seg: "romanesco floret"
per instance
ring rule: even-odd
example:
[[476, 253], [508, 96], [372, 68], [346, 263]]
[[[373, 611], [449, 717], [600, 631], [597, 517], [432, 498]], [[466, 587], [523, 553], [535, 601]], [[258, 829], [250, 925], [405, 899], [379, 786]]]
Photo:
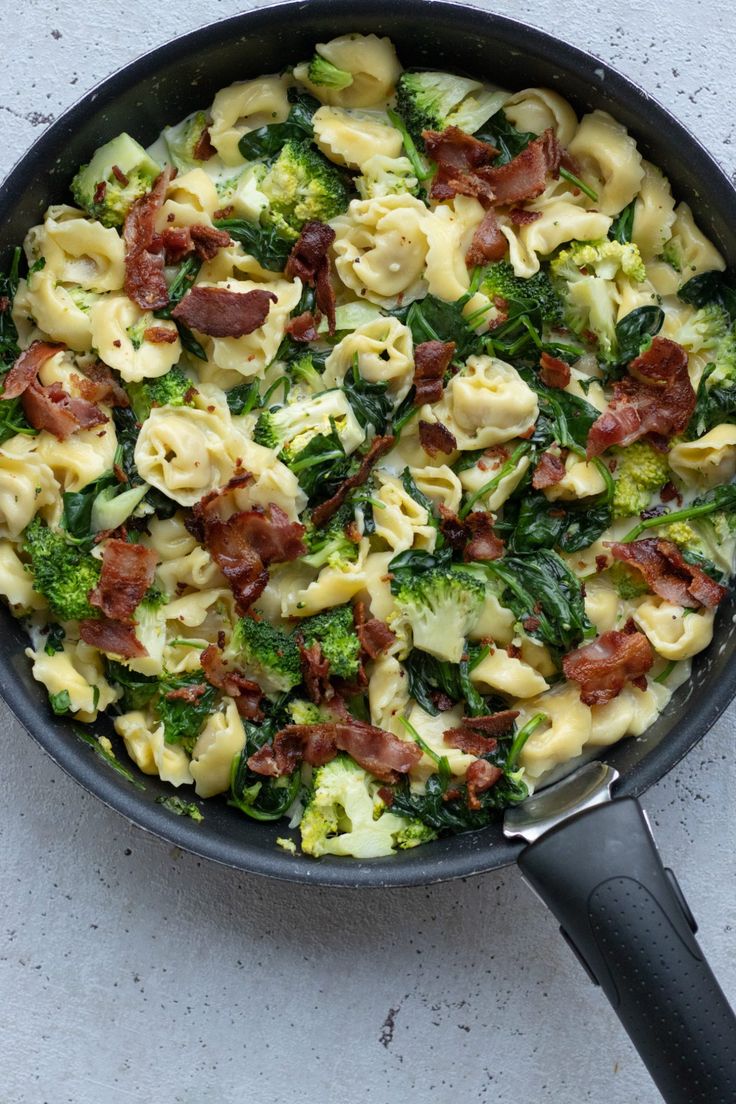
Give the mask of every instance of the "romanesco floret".
[[699, 309], [678, 328], [677, 341], [690, 352], [695, 353], [707, 352], [718, 347], [726, 336], [730, 334], [730, 320], [728, 314], [719, 304], [711, 303]]
[[542, 320], [553, 325], [563, 322], [563, 304], [547, 273], [542, 270], [527, 278], [517, 277], [511, 264], [506, 261], [499, 261], [484, 268], [480, 283], [479, 290], [492, 300], [497, 296], [506, 300], [520, 300], [531, 301], [540, 313]]
[[362, 199], [376, 198], [394, 194], [418, 194], [419, 184], [410, 160], [403, 156], [395, 158], [380, 154], [374, 154], [361, 165], [361, 174], [356, 178], [355, 186]]
[[98, 617], [99, 611], [90, 605], [88, 597], [90, 591], [98, 585], [101, 570], [99, 561], [67, 540], [63, 533], [51, 529], [37, 516], [26, 529], [23, 550], [30, 559], [34, 589], [46, 599], [53, 614], [62, 621], [92, 618]]
[[478, 81], [438, 71], [403, 72], [397, 84], [397, 108], [413, 138], [420, 143], [423, 130], [441, 131], [450, 126], [456, 126], [470, 133], [476, 132], [502, 105], [497, 94], [487, 89]]
[[341, 69], [317, 53], [315, 53], [308, 66], [307, 74], [310, 82], [314, 85], [328, 87], [335, 90], [342, 90], [352, 85], [354, 81], [353, 74], [349, 71]]
[[375, 793], [380, 784], [346, 755], [340, 755], [314, 772], [312, 792], [299, 825], [302, 851], [316, 857], [327, 854], [371, 858], [390, 855], [395, 850], [398, 834], [407, 829], [412, 822], [389, 811], [374, 815], [381, 807]]
[[225, 660], [230, 660], [247, 677], [256, 681], [265, 694], [279, 694], [291, 689], [301, 681], [301, 667], [299, 651], [295, 640], [279, 628], [264, 620], [257, 621], [249, 617], [245, 617], [237, 622], [224, 653]]
[[185, 172], [191, 169], [202, 165], [204, 159], [196, 156], [205, 131], [208, 125], [207, 117], [203, 111], [199, 111], [190, 116], [181, 123], [164, 129], [163, 134], [172, 164], [181, 172]]
[[122, 134], [99, 148], [87, 165], [81, 167], [72, 181], [71, 189], [76, 203], [90, 215], [107, 227], [114, 227], [122, 224], [133, 202], [151, 189], [161, 171], [160, 167], [133, 138], [126, 133]]
[[645, 442], [636, 442], [623, 449], [617, 449], [617, 465], [614, 473], [615, 481], [613, 507], [614, 517], [627, 517], [637, 515], [647, 508], [654, 493], [667, 483], [671, 477], [666, 455]]
[[346, 527], [351, 523], [355, 524], [355, 513], [352, 505], [344, 504], [336, 513], [327, 525], [317, 528], [307, 523], [304, 539], [308, 551], [301, 561], [314, 568], [318, 569], [326, 565], [338, 567], [357, 561], [360, 546], [346, 534]]
[[314, 436], [320, 433], [328, 437], [335, 428], [346, 455], [350, 454], [365, 440], [365, 435], [343, 391], [334, 389], [261, 413], [258, 418], [252, 435], [257, 444], [283, 451], [286, 462], [300, 453]]
[[702, 542], [700, 536], [692, 526], [686, 521], [679, 521], [666, 526], [662, 531], [662, 536], [666, 539], [671, 541], [679, 546], [689, 548], [695, 550], [702, 551]]
[[352, 607], [348, 604], [326, 610], [302, 621], [297, 630], [307, 648], [319, 642], [324, 658], [329, 662], [330, 676], [348, 679], [353, 678], [358, 672], [360, 664], [360, 645], [355, 629]]
[[193, 405], [193, 398], [196, 392], [191, 381], [179, 367], [175, 367], [160, 377], [135, 383], [127, 383], [126, 388], [134, 414], [140, 423], [150, 416], [152, 407], [165, 406], [179, 407], [185, 405]]
[[350, 198], [341, 172], [306, 142], [291, 140], [286, 141], [261, 182], [260, 189], [270, 203], [261, 219], [286, 236], [296, 238], [305, 222], [313, 220], [327, 222], [346, 210]]
[[465, 637], [477, 620], [484, 602], [486, 590], [483, 580], [463, 571], [433, 569], [418, 574], [399, 587], [396, 597], [400, 618], [408, 621], [411, 627], [414, 647], [427, 652], [439, 659], [459, 663], [465, 650]]

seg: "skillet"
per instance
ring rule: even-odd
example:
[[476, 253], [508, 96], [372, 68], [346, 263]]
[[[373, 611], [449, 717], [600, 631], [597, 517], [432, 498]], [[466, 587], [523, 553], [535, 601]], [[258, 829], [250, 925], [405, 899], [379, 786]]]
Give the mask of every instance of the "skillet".
[[[7, 264], [11, 250], [50, 203], [65, 200], [72, 175], [96, 147], [128, 128], [144, 145], [154, 140], [163, 126], [210, 102], [215, 92], [228, 83], [278, 69], [309, 55], [314, 43], [354, 30], [390, 35], [405, 65], [447, 69], [483, 77], [509, 89], [543, 84], [560, 90], [580, 114], [595, 107], [608, 110], [632, 132], [644, 156], [667, 171], [675, 197], [690, 202], [702, 227], [732, 264], [736, 262], [736, 195], [726, 175], [694, 137], [644, 91], [593, 56], [533, 28], [490, 13], [441, 0], [358, 0], [346, 6], [328, 0], [311, 0], [252, 11], [202, 28], [156, 49], [107, 79], [59, 118], [23, 156], [0, 189], [0, 263]], [[208, 802], [202, 824], [174, 816], [155, 800], [171, 791], [166, 785], [129, 767], [146, 789], [138, 789], [108, 767], [74, 733], [71, 724], [51, 715], [43, 688], [33, 680], [23, 651], [27, 643], [22, 627], [3, 609], [0, 618], [5, 645], [0, 656], [0, 692], [21, 722], [52, 758], [84, 787], [139, 826], [187, 850], [246, 871], [303, 883], [357, 887], [421, 885], [486, 872], [515, 862], [524, 844], [505, 837], [500, 825], [438, 841], [388, 859], [362, 861], [331, 858], [308, 860], [282, 852], [274, 843], [283, 828], [251, 821], [222, 802]], [[694, 661], [692, 679], [677, 691], [666, 709], [642, 738], [627, 740], [606, 751], [606, 762], [620, 773], [617, 795], [633, 799], [666, 774], [706, 733], [736, 694], [736, 665], [733, 660], [735, 600], [731, 594], [720, 606], [713, 645]], [[728, 1087], [666, 1096], [669, 1101], [736, 1101], [736, 1071]], [[733, 1024], [720, 1008], [725, 1046], [734, 1054]], [[96, 731], [110, 735], [124, 762], [128, 759], [113, 732], [101, 724]]]

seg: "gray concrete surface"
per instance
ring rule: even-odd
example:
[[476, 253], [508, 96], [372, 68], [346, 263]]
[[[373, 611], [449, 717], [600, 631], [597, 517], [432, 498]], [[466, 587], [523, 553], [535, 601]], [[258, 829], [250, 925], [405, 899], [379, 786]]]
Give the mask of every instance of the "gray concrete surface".
[[[430, 889], [364, 894], [274, 884], [202, 863], [130, 827], [55, 769], [3, 708], [0, 712], [0, 994], [0, 1103], [5, 1104], [286, 1104], [355, 1104], [359, 1101], [445, 1104], [456, 1099], [514, 1104], [653, 1104], [660, 1099], [599, 993], [592, 988], [515, 871]], [[0, 77], [1, 172], [76, 98], [122, 63], [173, 35], [242, 9], [240, 0], [126, 1], [1, 0], [4, 36]], [[507, 0], [502, 9], [595, 51], [647, 86], [699, 134], [730, 172], [736, 168], [732, 45], [735, 20], [722, 0], [608, 1]], [[645, 801], [666, 859], [675, 867], [701, 925], [701, 940], [730, 997], [736, 998], [733, 727], [734, 708], [686, 762], [650, 792]]]

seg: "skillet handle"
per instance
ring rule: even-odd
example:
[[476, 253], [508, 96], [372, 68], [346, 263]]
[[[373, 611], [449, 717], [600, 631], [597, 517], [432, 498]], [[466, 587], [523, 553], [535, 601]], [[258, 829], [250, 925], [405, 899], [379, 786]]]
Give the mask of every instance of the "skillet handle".
[[561, 931], [593, 981], [604, 990], [667, 1104], [734, 1104], [736, 1100], [736, 1019], [694, 936], [697, 926], [673, 874], [664, 868], [642, 809], [632, 797], [611, 801], [572, 817], [523, 850], [518, 860], [522, 873], [561, 923]]

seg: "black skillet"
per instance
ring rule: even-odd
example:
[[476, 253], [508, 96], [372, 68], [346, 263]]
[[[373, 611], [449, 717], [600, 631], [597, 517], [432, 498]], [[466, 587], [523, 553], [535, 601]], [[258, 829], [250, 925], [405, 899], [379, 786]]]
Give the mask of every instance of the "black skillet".
[[[603, 62], [536, 29], [474, 8], [431, 0], [355, 0], [349, 4], [315, 0], [252, 11], [195, 31], [149, 53], [105, 81], [57, 120], [26, 153], [0, 189], [0, 261], [7, 262], [10, 251], [49, 204], [67, 200], [71, 175], [99, 144], [128, 128], [145, 144], [153, 140], [163, 126], [210, 102], [216, 90], [233, 81], [284, 68], [308, 55], [315, 42], [355, 30], [390, 35], [404, 64], [466, 72], [512, 89], [542, 84], [560, 90], [580, 112], [596, 107], [608, 110], [635, 135], [643, 155], [666, 170], [677, 198], [691, 202], [699, 222], [732, 264], [736, 262], [736, 194], [723, 171], [692, 135], [646, 93]], [[667, 1100], [681, 1104], [734, 1104], [736, 1100], [736, 1041], [732, 1016], [694, 941], [683, 904], [667, 881], [634, 801], [614, 801], [557, 827], [522, 855], [522, 870], [546, 898], [619, 1013]], [[203, 824], [173, 816], [155, 800], [170, 788], [148, 776], [141, 791], [113, 772], [75, 736], [69, 724], [50, 715], [44, 690], [31, 677], [22, 627], [2, 611], [4, 647], [0, 660], [0, 691], [19, 719], [55, 761], [82, 785], [138, 825], [189, 851], [244, 870], [297, 882], [358, 887], [417, 885], [482, 873], [515, 862], [522, 845], [505, 839], [500, 825], [438, 841], [390, 859], [359, 862], [330, 858], [314, 861], [292, 856], [274, 846], [283, 828], [252, 822], [222, 802], [209, 802]], [[643, 738], [627, 740], [607, 752], [606, 761], [621, 774], [617, 796], [634, 798], [663, 776], [703, 737], [736, 693], [733, 622], [734, 602], [730, 597], [719, 612], [713, 645], [694, 662], [692, 680], [677, 691], [667, 709]]]

